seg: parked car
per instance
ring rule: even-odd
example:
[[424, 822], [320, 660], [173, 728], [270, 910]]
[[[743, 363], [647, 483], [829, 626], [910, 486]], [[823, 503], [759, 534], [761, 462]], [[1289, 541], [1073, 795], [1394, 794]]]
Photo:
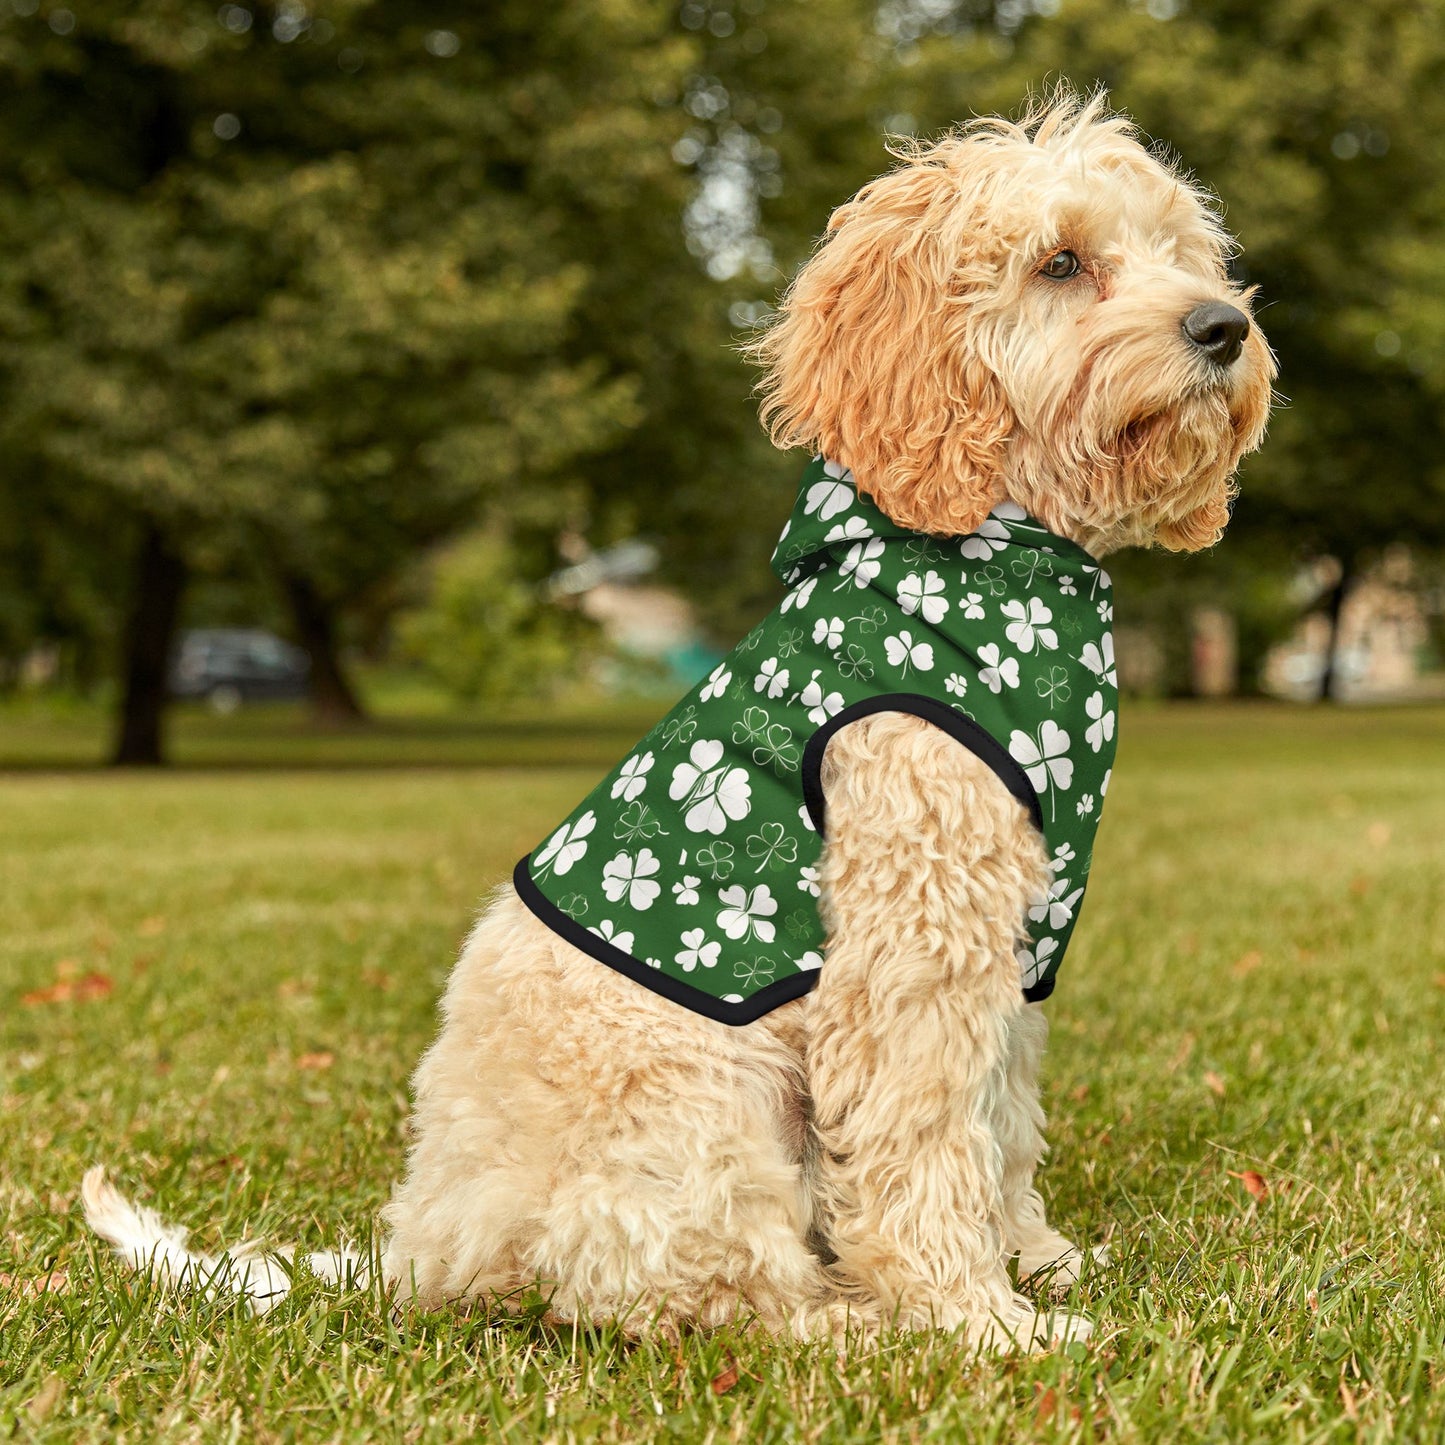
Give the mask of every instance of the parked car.
[[262, 629], [196, 629], [183, 634], [172, 664], [169, 683], [172, 696], [183, 699], [205, 699], [218, 712], [231, 713], [245, 702], [302, 698], [307, 694], [310, 662], [305, 651]]

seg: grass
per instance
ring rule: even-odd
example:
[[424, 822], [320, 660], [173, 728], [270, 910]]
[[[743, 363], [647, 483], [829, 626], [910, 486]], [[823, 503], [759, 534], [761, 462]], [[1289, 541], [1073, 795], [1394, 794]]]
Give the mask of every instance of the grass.
[[[1078, 1291], [1099, 1332], [1090, 1347], [1022, 1361], [975, 1360], [949, 1337], [909, 1337], [840, 1364], [831, 1351], [722, 1334], [671, 1349], [452, 1312], [395, 1320], [374, 1294], [302, 1281], [287, 1303], [261, 1321], [225, 1304], [161, 1298], [88, 1242], [74, 1208], [81, 1171], [108, 1160], [133, 1194], [192, 1227], [204, 1247], [251, 1232], [318, 1246], [367, 1228], [403, 1161], [407, 1071], [432, 1032], [436, 993], [480, 896], [640, 730], [641, 717], [453, 727], [438, 722], [358, 743], [349, 769], [258, 770], [265, 757], [320, 763], [327, 754], [284, 724], [197, 722], [183, 757], [252, 766], [149, 776], [39, 770], [0, 779], [0, 1438], [78, 1441], [786, 1440], [1435, 1441], [1445, 1438], [1441, 1040], [1445, 1032], [1445, 711], [1426, 710], [1129, 709], [1089, 904], [1056, 998], [1046, 1090], [1054, 1152], [1043, 1183], [1059, 1225], [1086, 1242], [1110, 1237], [1114, 1255]], [[0, 756], [40, 762], [19, 724], [0, 724]], [[429, 767], [376, 767], [388, 755]]]

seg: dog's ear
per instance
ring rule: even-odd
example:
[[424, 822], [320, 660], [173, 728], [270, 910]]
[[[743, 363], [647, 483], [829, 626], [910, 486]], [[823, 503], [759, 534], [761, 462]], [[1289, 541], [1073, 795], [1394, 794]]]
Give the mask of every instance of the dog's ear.
[[828, 234], [788, 288], [776, 319], [747, 350], [764, 367], [762, 415], [775, 445], [807, 446], [852, 469], [858, 487], [900, 525], [943, 535], [972, 533], [1003, 496], [1001, 458], [1014, 422], [1000, 385], [981, 354], [966, 278], [967, 242], [959, 233], [963, 178], [938, 147], [868, 185], [833, 215]]

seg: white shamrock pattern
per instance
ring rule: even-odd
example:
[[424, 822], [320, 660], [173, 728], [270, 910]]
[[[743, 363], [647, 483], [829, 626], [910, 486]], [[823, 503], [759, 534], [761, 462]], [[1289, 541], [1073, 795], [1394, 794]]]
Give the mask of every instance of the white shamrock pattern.
[[1001, 650], [997, 644], [986, 644], [978, 648], [978, 658], [985, 664], [979, 674], [979, 680], [995, 694], [999, 694], [1004, 687], [1015, 688], [1019, 687], [1019, 663], [1016, 658], [1001, 656]]
[[661, 869], [660, 859], [647, 848], [642, 848], [635, 857], [624, 851], [619, 852], [604, 866], [602, 887], [607, 900], [614, 903], [626, 899], [630, 907], [639, 911], [648, 910], [661, 892], [661, 884], [655, 880]]
[[1090, 726], [1085, 731], [1085, 738], [1092, 750], [1097, 753], [1101, 750], [1105, 743], [1113, 739], [1115, 718], [1113, 710], [1106, 710], [1105, 701], [1102, 693], [1096, 691], [1086, 701], [1086, 712], [1091, 721]]
[[702, 740], [693, 744], [688, 761], [675, 766], [669, 797], [675, 801], [682, 800], [687, 810], [684, 816], [685, 826], [691, 831], [721, 835], [729, 820], [736, 821], [746, 817], [750, 811], [751, 785], [745, 768], [723, 764], [724, 744], [714, 740]]
[[685, 972], [691, 972], [700, 965], [705, 968], [716, 967], [721, 950], [721, 944], [717, 942], [707, 942], [703, 928], [696, 928], [682, 933], [680, 941], [684, 947], [673, 957]]
[[1114, 649], [1112, 633], [1105, 632], [1100, 644], [1089, 642], [1083, 648], [1080, 660], [1101, 682], [1113, 687], [1117, 687], [1117, 674], [1115, 666]]
[[972, 720], [1005, 746], [1039, 798], [1051, 853], [1047, 889], [1028, 906], [1016, 959], [1026, 984], [1053, 975], [1077, 920], [1118, 727], [1108, 576], [1012, 504], [1000, 504], [974, 537], [952, 541], [901, 531], [855, 489], [847, 469], [816, 460], [779, 544], [774, 568], [789, 581], [786, 595], [532, 855], [532, 877], [567, 915], [636, 959], [714, 997], [739, 1002], [753, 991], [822, 966], [821, 840], [805, 798], [815, 798], [817, 731], [855, 706], [897, 692], [919, 693]]
[[823, 687], [818, 681], [821, 671], [814, 671], [812, 677], [800, 694], [800, 702], [807, 710], [807, 716], [811, 722], [821, 725], [841, 710], [844, 704], [842, 695], [839, 691], [825, 692]]
[[897, 593], [900, 608], [907, 615], [918, 614], [927, 624], [934, 625], [940, 623], [949, 609], [950, 604], [944, 595], [945, 585], [943, 578], [935, 571], [930, 570], [921, 576], [917, 573], [911, 573], [900, 582]]
[[1038, 597], [1029, 597], [1026, 601], [1012, 600], [1004, 603], [1001, 610], [1005, 617], [1012, 619], [1005, 629], [1005, 636], [1024, 654], [1033, 653], [1036, 642], [1041, 649], [1055, 650], [1058, 645], [1057, 632], [1046, 625], [1054, 619], [1051, 611]]
[[611, 797], [631, 801], [640, 796], [646, 785], [646, 776], [653, 766], [655, 761], [654, 754], [649, 751], [639, 756], [635, 755], [628, 758], [622, 765], [611, 789]]
[[586, 840], [596, 826], [596, 815], [589, 810], [576, 820], [557, 829], [536, 856], [535, 865], [539, 872], [555, 871], [556, 875], [564, 875], [586, 854], [588, 845]]
[[721, 890], [719, 897], [724, 906], [717, 916], [717, 924], [729, 938], [735, 941], [757, 939], [765, 943], [772, 943], [775, 937], [775, 925], [769, 920], [778, 912], [778, 904], [767, 885], [760, 884], [750, 890], [738, 884]]
[[885, 652], [889, 665], [899, 670], [906, 676], [911, 667], [920, 671], [930, 671], [934, 665], [934, 652], [931, 644], [921, 641], [915, 642], [909, 630], [904, 630], [895, 636], [888, 637], [885, 641]]

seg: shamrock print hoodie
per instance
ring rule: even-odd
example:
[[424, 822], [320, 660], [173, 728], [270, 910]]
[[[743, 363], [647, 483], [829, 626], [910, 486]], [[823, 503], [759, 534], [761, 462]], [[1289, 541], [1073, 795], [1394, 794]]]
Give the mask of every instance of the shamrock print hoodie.
[[945, 538], [904, 530], [858, 493], [848, 470], [819, 458], [810, 465], [772, 563], [788, 590], [780, 603], [672, 710], [514, 872], [518, 893], [543, 922], [598, 960], [674, 1001], [727, 1024], [744, 1025], [812, 988], [826, 955], [817, 876], [828, 821], [820, 777], [825, 744], [838, 729], [870, 712], [904, 711], [939, 727], [991, 766], [1041, 829], [1051, 858], [1052, 884], [1021, 921], [1018, 960], [1025, 997], [1036, 1002], [1051, 993], [1081, 906], [1114, 754], [1117, 704], [1110, 578], [1086, 551], [1005, 503], [971, 536]]

